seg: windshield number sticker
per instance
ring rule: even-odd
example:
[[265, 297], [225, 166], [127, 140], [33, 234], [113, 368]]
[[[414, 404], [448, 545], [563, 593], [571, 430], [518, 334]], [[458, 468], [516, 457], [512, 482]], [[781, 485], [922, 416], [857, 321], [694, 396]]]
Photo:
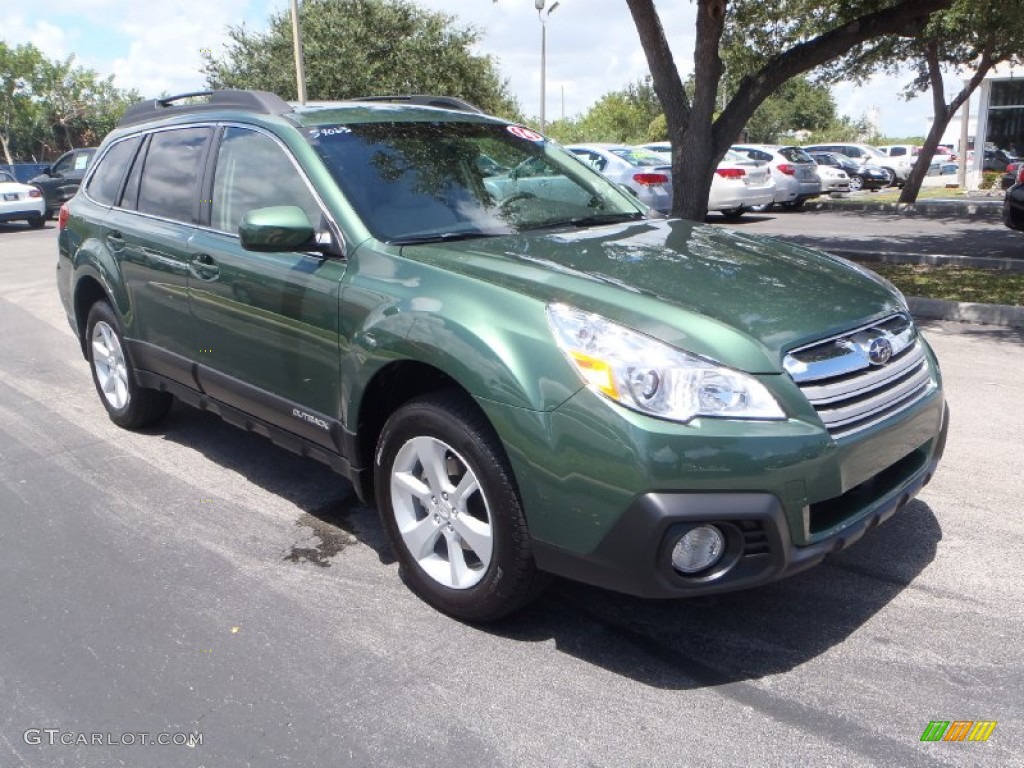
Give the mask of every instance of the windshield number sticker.
[[535, 131], [525, 127], [516, 125], [507, 126], [507, 131], [516, 137], [530, 141], [543, 141], [543, 136]]
[[352, 132], [351, 128], [344, 126], [329, 126], [327, 127], [315, 128], [308, 130], [308, 135], [310, 139], [315, 139], [321, 137], [326, 137], [340, 135], [351, 134]]

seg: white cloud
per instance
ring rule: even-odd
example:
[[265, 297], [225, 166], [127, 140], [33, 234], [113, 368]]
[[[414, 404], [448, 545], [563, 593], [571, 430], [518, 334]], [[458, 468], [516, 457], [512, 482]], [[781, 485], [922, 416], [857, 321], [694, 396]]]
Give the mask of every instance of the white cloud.
[[111, 68], [120, 87], [136, 88], [143, 96], [154, 97], [163, 92], [176, 93], [203, 89], [206, 80], [201, 72], [203, 48], [218, 54], [226, 38], [225, 28], [239, 20], [248, 5], [248, 0], [222, 0], [212, 3], [207, 0], [178, 0], [174, 3], [132, 5], [114, 27], [131, 41], [127, 53], [112, 60]]
[[30, 43], [39, 49], [49, 58], [62, 59], [68, 56], [70, 52], [67, 35], [64, 30], [54, 24], [42, 19], [30, 22], [21, 14], [14, 13], [7, 8], [4, 12], [4, 28], [0, 38], [11, 45]]

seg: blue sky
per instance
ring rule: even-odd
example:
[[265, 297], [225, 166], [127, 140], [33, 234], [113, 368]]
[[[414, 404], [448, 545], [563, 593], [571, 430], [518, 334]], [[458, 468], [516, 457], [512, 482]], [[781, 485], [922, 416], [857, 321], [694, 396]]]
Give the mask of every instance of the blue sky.
[[[104, 74], [114, 74], [117, 85], [137, 88], [145, 97], [201, 89], [201, 48], [221, 49], [227, 25], [243, 23], [254, 29], [263, 29], [271, 12], [288, 8], [288, 0], [174, 0], [150, 3], [125, 0], [38, 0], [22, 4], [7, 1], [0, 38], [10, 44], [33, 42], [52, 58], [74, 54], [79, 62]], [[548, 119], [560, 117], [563, 101], [566, 115], [581, 113], [605, 92], [623, 87], [647, 74], [646, 63], [624, 0], [563, 0], [548, 23]], [[540, 25], [530, 0], [415, 0], [424, 7], [450, 12], [484, 32], [478, 50], [497, 57], [501, 70], [527, 114], [539, 114]], [[931, 111], [927, 97], [906, 102], [898, 97], [902, 80], [880, 77], [865, 88], [840, 84], [833, 92], [840, 112], [858, 118], [875, 109], [882, 132], [894, 136], [925, 134]], [[659, 9], [684, 78], [692, 63], [694, 4], [689, 2], [660, 3]]]

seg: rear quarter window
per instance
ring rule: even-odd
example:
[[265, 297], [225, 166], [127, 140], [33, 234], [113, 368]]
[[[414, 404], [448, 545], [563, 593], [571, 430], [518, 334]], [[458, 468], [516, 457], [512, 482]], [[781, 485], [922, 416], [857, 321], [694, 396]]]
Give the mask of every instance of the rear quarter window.
[[141, 141], [140, 137], [134, 137], [114, 143], [104, 155], [91, 176], [87, 186], [87, 193], [93, 200], [104, 205], [114, 205], [117, 201], [123, 179]]

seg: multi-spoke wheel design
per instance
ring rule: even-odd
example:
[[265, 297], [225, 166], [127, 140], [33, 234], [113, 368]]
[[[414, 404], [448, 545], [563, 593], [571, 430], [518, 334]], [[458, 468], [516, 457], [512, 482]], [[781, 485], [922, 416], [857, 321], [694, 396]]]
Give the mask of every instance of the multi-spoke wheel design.
[[399, 532], [411, 555], [429, 576], [445, 587], [465, 589], [478, 584], [491, 562], [493, 546], [491, 519], [488, 503], [477, 478], [464, 459], [443, 441], [433, 437], [423, 436], [410, 439], [398, 450], [391, 474], [391, 500]]
[[539, 594], [547, 579], [535, 569], [525, 517], [503, 444], [479, 408], [468, 396], [454, 390], [424, 395], [398, 408], [389, 418], [380, 435], [375, 453], [375, 483], [378, 509], [408, 585], [425, 601], [454, 617], [470, 621], [490, 621], [509, 614]]
[[86, 322], [86, 351], [95, 385], [102, 402], [112, 421], [120, 426], [133, 429], [152, 425], [164, 417], [172, 404], [172, 397], [168, 393], [141, 387], [137, 383], [120, 329], [119, 319], [109, 304], [100, 300], [91, 307]]
[[107, 322], [101, 320], [94, 324], [92, 334], [92, 363], [100, 393], [111, 407], [116, 410], [124, 409], [130, 397], [126, 362], [123, 350], [115, 332]]

